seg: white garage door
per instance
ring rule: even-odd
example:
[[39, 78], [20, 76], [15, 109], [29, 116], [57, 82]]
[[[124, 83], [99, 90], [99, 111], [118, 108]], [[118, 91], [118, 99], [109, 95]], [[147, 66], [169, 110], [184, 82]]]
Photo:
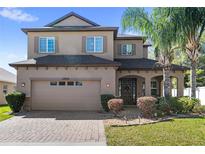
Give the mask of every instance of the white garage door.
[[100, 81], [32, 81], [32, 110], [99, 110], [100, 108]]

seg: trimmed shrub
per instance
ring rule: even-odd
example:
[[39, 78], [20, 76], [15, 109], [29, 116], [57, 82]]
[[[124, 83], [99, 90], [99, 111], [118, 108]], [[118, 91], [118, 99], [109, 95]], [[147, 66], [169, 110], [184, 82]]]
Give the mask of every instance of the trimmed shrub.
[[5, 96], [7, 102], [12, 111], [15, 113], [20, 111], [24, 103], [25, 99], [25, 94], [21, 92], [15, 91], [15, 92], [8, 94]]
[[164, 112], [165, 113], [172, 113], [170, 112], [177, 113], [187, 113], [192, 112], [192, 108], [193, 109], [195, 105], [199, 105], [200, 103], [199, 99], [187, 97], [188, 96], [184, 96], [180, 97], [169, 97], [166, 101], [166, 103], [164, 97], [162, 97], [158, 98], [158, 100], [156, 104], [158, 110], [160, 110]]
[[[163, 97], [159, 97], [155, 105], [156, 110], [155, 114], [160, 115], [167, 115], [171, 113], [189, 113], [193, 111], [197, 112], [197, 110], [202, 110], [203, 112], [203, 107], [200, 106], [200, 100], [198, 99], [185, 96], [181, 96], [183, 97], [170, 97], [165, 100], [165, 98]], [[194, 108], [195, 106], [195, 110]]]
[[116, 96], [113, 98], [118, 99], [122, 99], [121, 96]]
[[178, 113], [187, 113], [191, 112], [195, 105], [199, 104], [199, 100], [195, 98], [192, 98], [185, 96], [181, 97], [179, 97], [177, 101], [180, 105], [181, 103], [182, 109], [178, 111], [180, 112]]
[[144, 96], [146, 97], [139, 97], [137, 100], [137, 106], [142, 113], [143, 116], [147, 118], [149, 118], [153, 117], [156, 110], [156, 106], [155, 104], [157, 101], [157, 99], [153, 97], [149, 96]]
[[111, 111], [116, 115], [119, 113], [123, 106], [123, 99], [112, 99], [110, 100], [109, 100], [107, 104], [108, 104], [108, 107], [110, 111]]
[[109, 100], [115, 98], [114, 95], [110, 94], [102, 94], [101, 97], [101, 104], [104, 111], [109, 112], [108, 103]]
[[192, 100], [195, 104], [196, 105], [201, 105], [200, 99], [195, 98], [191, 98]]
[[171, 108], [169, 103], [165, 101], [165, 98], [163, 97], [159, 97], [157, 100], [156, 104], [156, 108], [157, 110], [162, 112], [161, 115], [167, 115], [171, 113]]
[[204, 113], [205, 113], [205, 105], [195, 105], [193, 109], [192, 108], [192, 112], [201, 114]]
[[154, 114], [155, 117], [161, 117], [165, 116], [165, 113], [164, 112], [160, 110], [156, 110]]
[[168, 101], [167, 102], [169, 103], [170, 107], [172, 113], [181, 113], [183, 109], [183, 107], [182, 103], [180, 103], [178, 102], [178, 98], [176, 97], [169, 97]]

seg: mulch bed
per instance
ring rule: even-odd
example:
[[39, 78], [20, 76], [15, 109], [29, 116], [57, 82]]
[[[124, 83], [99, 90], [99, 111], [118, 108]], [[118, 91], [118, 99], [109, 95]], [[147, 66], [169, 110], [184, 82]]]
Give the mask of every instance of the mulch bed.
[[144, 118], [141, 117], [138, 110], [135, 108], [127, 108], [122, 111], [118, 117], [115, 117], [113, 114], [109, 113], [105, 116], [104, 121], [105, 126], [128, 126], [141, 125], [152, 124], [160, 122], [170, 121], [174, 119], [175, 118], [193, 118], [204, 117], [205, 115], [193, 114], [175, 114], [168, 116], [166, 116], [162, 118], [154, 118], [150, 119]]

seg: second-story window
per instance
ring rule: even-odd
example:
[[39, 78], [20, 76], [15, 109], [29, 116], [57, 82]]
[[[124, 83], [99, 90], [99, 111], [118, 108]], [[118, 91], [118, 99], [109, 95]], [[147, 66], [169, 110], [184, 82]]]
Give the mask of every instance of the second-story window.
[[132, 55], [133, 48], [132, 44], [122, 44], [121, 47], [121, 55]]
[[55, 51], [55, 37], [39, 37], [39, 53], [54, 53]]
[[87, 37], [86, 40], [86, 52], [91, 53], [102, 53], [103, 51], [103, 37], [101, 36], [89, 36], [91, 37]]

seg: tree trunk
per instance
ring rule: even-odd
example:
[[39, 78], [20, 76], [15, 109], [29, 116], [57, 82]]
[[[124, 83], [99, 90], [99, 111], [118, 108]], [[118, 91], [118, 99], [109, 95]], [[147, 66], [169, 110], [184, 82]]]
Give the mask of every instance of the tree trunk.
[[163, 95], [166, 99], [167, 98], [170, 96], [171, 84], [170, 73], [170, 69], [164, 68], [163, 69]]
[[191, 73], [190, 77], [191, 85], [191, 97], [197, 98], [196, 97], [196, 62], [192, 61], [191, 64]]

